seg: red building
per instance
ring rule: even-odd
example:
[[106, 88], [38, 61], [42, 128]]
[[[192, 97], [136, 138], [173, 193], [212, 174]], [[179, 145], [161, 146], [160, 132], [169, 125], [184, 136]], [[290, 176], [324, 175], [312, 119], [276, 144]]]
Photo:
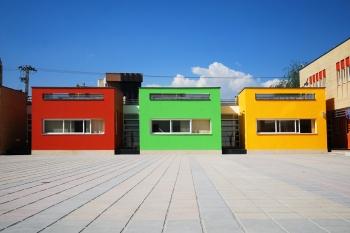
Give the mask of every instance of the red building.
[[89, 87], [77, 87], [73, 88], [67, 87], [32, 87], [32, 154], [44, 154], [49, 152], [57, 154], [77, 152], [82, 153], [82, 152], [108, 154], [114, 154], [116, 149], [121, 144], [122, 122], [122, 94], [113, 88]]

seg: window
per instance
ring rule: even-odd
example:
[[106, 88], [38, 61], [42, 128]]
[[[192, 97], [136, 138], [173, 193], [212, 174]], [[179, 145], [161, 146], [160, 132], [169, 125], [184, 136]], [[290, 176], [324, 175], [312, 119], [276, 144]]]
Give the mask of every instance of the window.
[[277, 121], [278, 126], [277, 131], [278, 132], [289, 132], [293, 133], [296, 132], [296, 121], [294, 120], [279, 120], [281, 121]]
[[64, 133], [83, 133], [84, 131], [84, 120], [64, 120]]
[[297, 119], [295, 120], [257, 120], [257, 133], [272, 133], [276, 134], [291, 133], [301, 134], [306, 133], [314, 133], [316, 132], [315, 127], [315, 120], [311, 119]]
[[103, 94], [99, 94], [81, 93], [47, 93], [43, 94], [43, 99], [46, 100], [102, 100], [104, 99], [104, 95]]
[[91, 133], [96, 134], [100, 134], [104, 133], [105, 129], [104, 121], [102, 120], [91, 120]]
[[171, 123], [172, 132], [176, 133], [177, 132], [184, 132], [189, 133], [190, 131], [190, 120], [172, 120]]
[[300, 120], [300, 133], [315, 133], [315, 124], [314, 120], [306, 119], [302, 119], [304, 120]]
[[44, 133], [63, 133], [63, 121], [61, 120], [48, 120], [50, 121], [46, 120], [48, 121], [44, 121]]
[[315, 94], [311, 93], [282, 93], [280, 94], [255, 94], [256, 101], [257, 100], [315, 100]]
[[210, 100], [210, 94], [164, 94], [158, 93], [160, 94], [150, 94], [150, 100]]
[[210, 134], [211, 132], [211, 127], [210, 120], [208, 119], [195, 119], [183, 120], [179, 120], [175, 119], [177, 120], [152, 120], [151, 124], [152, 126], [152, 133], [157, 134], [163, 134], [161, 133], [168, 134], [183, 134], [181, 133], [188, 134]]
[[337, 93], [339, 97], [346, 97], [347, 95], [348, 90], [347, 89], [347, 82], [349, 82], [350, 80], [350, 57], [347, 57], [337, 62], [336, 63], [336, 71], [337, 83], [338, 87], [337, 89]]
[[157, 121], [152, 121], [152, 133], [169, 133], [170, 131], [170, 120], [155, 120]]
[[195, 119], [197, 120], [192, 120], [192, 133], [210, 133], [211, 129], [210, 122], [210, 120], [201, 120]]
[[104, 132], [104, 121], [102, 120], [89, 120], [91, 119], [83, 120], [77, 120], [73, 119], [75, 120], [44, 120], [44, 128], [43, 130], [44, 134], [103, 134]]
[[257, 123], [257, 132], [259, 133], [268, 132], [266, 133], [271, 132], [276, 132], [276, 130], [275, 121], [273, 120], [258, 120]]

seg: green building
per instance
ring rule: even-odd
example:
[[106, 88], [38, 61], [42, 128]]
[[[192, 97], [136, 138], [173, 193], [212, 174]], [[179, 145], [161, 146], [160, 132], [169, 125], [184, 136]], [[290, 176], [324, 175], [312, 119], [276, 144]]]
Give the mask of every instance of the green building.
[[169, 152], [170, 153], [177, 153], [178, 150], [187, 154], [191, 153], [204, 154], [221, 154], [221, 114], [220, 91], [220, 87], [192, 88], [178, 88], [142, 87], [139, 91], [140, 149], [141, 154], [149, 154]]

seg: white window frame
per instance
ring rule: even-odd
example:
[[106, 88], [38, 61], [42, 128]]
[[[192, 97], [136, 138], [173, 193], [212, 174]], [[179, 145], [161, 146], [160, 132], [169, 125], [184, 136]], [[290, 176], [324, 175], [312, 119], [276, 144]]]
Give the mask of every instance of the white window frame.
[[[92, 133], [92, 121], [95, 120], [99, 120], [104, 122], [104, 125], [105, 123], [106, 122], [102, 119], [67, 119], [59, 118], [55, 119], [51, 118], [49, 119], [43, 119], [42, 124], [42, 134], [45, 135], [101, 135], [105, 134], [105, 125], [104, 126], [104, 131], [101, 133]], [[65, 121], [83, 121], [83, 132], [65, 132]], [[48, 121], [63, 121], [62, 127], [63, 126], [62, 132], [45, 132], [45, 122]], [[90, 128], [89, 132], [85, 132], [85, 121], [89, 121], [90, 123]], [[70, 131], [71, 129], [71, 124], [70, 126]]]
[[[260, 135], [267, 134], [274, 134], [281, 135], [286, 134], [305, 135], [312, 135], [317, 134], [317, 123], [316, 119], [310, 118], [306, 118], [302, 119], [256, 119], [256, 134]], [[258, 121], [274, 121], [275, 123], [275, 132], [258, 132]], [[301, 133], [300, 130], [301, 130], [300, 125], [300, 120], [310, 120], [314, 122], [314, 126], [315, 128], [314, 132], [308, 133]], [[294, 121], [294, 132], [280, 132], [281, 130], [280, 125], [278, 122], [281, 121]]]
[[[150, 124], [150, 133], [154, 135], [208, 135], [212, 134], [212, 123], [211, 119], [203, 118], [197, 118], [189, 119], [185, 118], [187, 119], [151, 119]], [[208, 120], [209, 122], [210, 129], [208, 133], [193, 133], [192, 130], [192, 121], [194, 120]], [[153, 121], [170, 121], [170, 132], [152, 132], [152, 125]], [[190, 128], [189, 132], [173, 132], [172, 129], [172, 121], [189, 121], [190, 123]]]

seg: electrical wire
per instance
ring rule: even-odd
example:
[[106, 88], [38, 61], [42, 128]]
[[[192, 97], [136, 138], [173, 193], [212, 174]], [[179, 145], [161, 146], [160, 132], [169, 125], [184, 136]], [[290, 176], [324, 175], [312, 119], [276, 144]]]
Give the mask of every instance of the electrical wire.
[[[106, 73], [107, 72], [86, 71], [73, 70], [55, 69], [50, 68], [36, 67], [37, 72], [56, 73], [65, 74], [86, 75], [105, 75]], [[184, 78], [197, 79], [201, 78], [220, 79], [234, 79], [238, 77], [234, 76], [184, 76]], [[247, 75], [244, 77], [251, 79], [260, 80], [267, 79], [271, 80], [272, 79], [280, 79], [278, 80], [286, 79], [286, 77], [274, 76], [257, 76]], [[152, 78], [173, 78], [177, 76], [175, 75], [167, 75], [147, 74], [143, 74], [142, 73], [143, 77]], [[4, 67], [4, 70], [9, 71], [18, 71], [18, 69], [14, 68], [10, 68]]]

